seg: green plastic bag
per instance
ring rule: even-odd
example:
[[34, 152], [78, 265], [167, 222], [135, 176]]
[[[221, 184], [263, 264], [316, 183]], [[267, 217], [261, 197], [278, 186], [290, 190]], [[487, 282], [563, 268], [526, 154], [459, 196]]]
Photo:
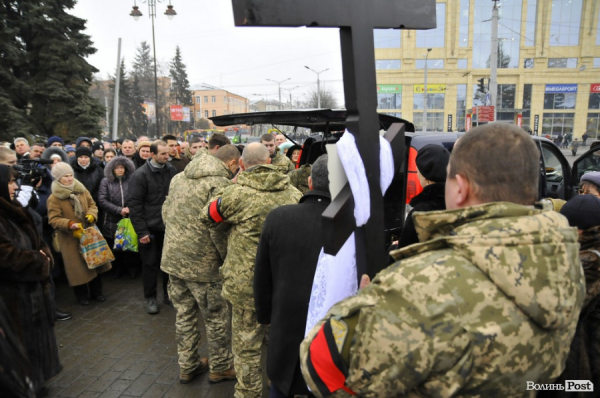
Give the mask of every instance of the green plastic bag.
[[125, 251], [138, 252], [138, 239], [137, 235], [129, 218], [124, 218], [118, 222], [116, 230], [113, 249], [116, 250]]

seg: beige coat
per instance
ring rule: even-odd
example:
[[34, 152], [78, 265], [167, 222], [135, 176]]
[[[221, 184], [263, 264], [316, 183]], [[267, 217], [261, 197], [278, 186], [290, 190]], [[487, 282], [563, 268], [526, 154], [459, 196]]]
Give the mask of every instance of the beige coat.
[[[108, 272], [112, 267], [111, 263], [92, 270], [88, 269], [87, 265], [79, 251], [79, 240], [72, 236], [73, 231], [69, 230], [69, 222], [71, 221], [85, 225], [85, 220], [77, 218], [75, 215], [74, 208], [69, 199], [60, 199], [53, 194], [48, 199], [47, 203], [49, 223], [55, 230], [59, 231], [58, 238], [68, 281], [70, 286], [76, 286], [88, 283], [101, 273]], [[85, 214], [91, 214], [96, 220], [98, 217], [98, 209], [87, 188], [79, 197]]]

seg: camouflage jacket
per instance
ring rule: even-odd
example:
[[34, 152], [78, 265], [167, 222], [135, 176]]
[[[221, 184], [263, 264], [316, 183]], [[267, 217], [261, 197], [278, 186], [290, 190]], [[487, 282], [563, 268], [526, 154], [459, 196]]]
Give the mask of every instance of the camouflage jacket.
[[224, 225], [218, 228], [209, 228], [200, 221], [200, 213], [213, 196], [216, 191], [231, 184], [230, 180], [232, 174], [222, 161], [206, 153], [196, 156], [183, 172], [178, 174], [172, 179], [168, 196], [162, 208], [162, 217], [166, 227], [161, 264], [161, 268], [164, 272], [182, 279], [199, 282], [213, 282], [220, 281], [219, 270], [226, 256], [228, 228]]
[[302, 192], [304, 194], [309, 191], [308, 181], [308, 177], [310, 177], [311, 173], [311, 164], [306, 164], [301, 166], [301, 167], [290, 172], [288, 175], [290, 178], [292, 185]]
[[295, 167], [294, 165], [288, 157], [278, 152], [277, 152], [276, 156], [271, 160], [271, 165], [275, 167], [279, 172], [283, 174], [287, 174], [296, 168]]
[[240, 307], [254, 310], [253, 286], [254, 266], [259, 239], [265, 219], [269, 212], [278, 206], [297, 203], [303, 195], [289, 183], [289, 177], [277, 172], [271, 165], [258, 165], [240, 173], [237, 179], [237, 183], [226, 188], [213, 199], [212, 203], [206, 206], [201, 216], [205, 222], [215, 225], [223, 222], [232, 226], [228, 241], [227, 254], [221, 273], [223, 280], [223, 297], [235, 305]]
[[[356, 295], [337, 303], [309, 333], [301, 346], [301, 364], [303, 375], [313, 393], [328, 396], [328, 390], [337, 391], [336, 395], [347, 395], [346, 388], [364, 397], [389, 397], [415, 393], [422, 396], [448, 397], [453, 396], [505, 397], [527, 395], [527, 382], [550, 383], [562, 373], [575, 330], [585, 291], [585, 283], [578, 255], [577, 233], [560, 213], [503, 202], [497, 202], [454, 210], [414, 213], [415, 226], [421, 242], [392, 253], [396, 263], [379, 273], [370, 284]], [[319, 372], [327, 374], [334, 366], [338, 376], [325, 382]]]

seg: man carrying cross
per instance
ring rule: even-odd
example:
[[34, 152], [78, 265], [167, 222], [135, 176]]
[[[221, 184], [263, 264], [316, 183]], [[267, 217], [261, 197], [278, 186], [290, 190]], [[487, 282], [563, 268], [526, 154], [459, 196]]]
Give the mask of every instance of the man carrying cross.
[[528, 383], [550, 383], [562, 373], [577, 323], [585, 290], [585, 282], [578, 255], [577, 233], [559, 213], [535, 204], [539, 175], [539, 152], [533, 140], [521, 129], [507, 124], [493, 123], [470, 130], [452, 150], [447, 173], [445, 211], [414, 213], [414, 223], [420, 242], [392, 253], [397, 262], [379, 273], [371, 283], [354, 296], [337, 303], [308, 334], [300, 349], [302, 373], [311, 391], [318, 396], [327, 396], [339, 390], [362, 396], [399, 396], [414, 392], [427, 396], [520, 396], [526, 393]]

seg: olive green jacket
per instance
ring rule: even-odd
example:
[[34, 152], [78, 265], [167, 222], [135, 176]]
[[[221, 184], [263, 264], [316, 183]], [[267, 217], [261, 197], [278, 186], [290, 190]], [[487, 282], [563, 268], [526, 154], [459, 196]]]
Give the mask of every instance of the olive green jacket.
[[[585, 280], [579, 260], [577, 231], [557, 212], [500, 202], [453, 210], [415, 213], [414, 220], [420, 242], [392, 253], [397, 262], [378, 274], [371, 284], [354, 296], [340, 302], [311, 330], [301, 346], [301, 364], [304, 377], [313, 393], [320, 394], [308, 358], [309, 347], [326, 322], [331, 325], [337, 348], [347, 369], [346, 386], [362, 397], [387, 397], [415, 393], [425, 396], [445, 397], [454, 396], [506, 397], [527, 395], [527, 382], [550, 383], [562, 373], [576, 327], [585, 292]], [[318, 358], [322, 350], [311, 354]], [[339, 389], [337, 395], [348, 394]]]
[[201, 216], [206, 223], [213, 226], [223, 223], [231, 225], [231, 230], [228, 241], [227, 254], [221, 273], [223, 280], [223, 296], [234, 305], [246, 309], [255, 309], [253, 289], [254, 265], [259, 239], [265, 219], [269, 212], [279, 206], [298, 203], [302, 195], [299, 191], [290, 184], [289, 177], [280, 173], [271, 165], [257, 165], [238, 174], [237, 183], [227, 187], [214, 197], [202, 212]]
[[207, 153], [199, 151], [183, 172], [176, 175], [171, 182], [168, 196], [162, 208], [162, 217], [165, 224], [165, 237], [161, 262], [161, 268], [164, 272], [182, 279], [199, 282], [216, 282], [220, 280], [219, 270], [226, 256], [228, 228], [225, 224], [219, 228], [210, 228], [200, 221], [200, 214], [206, 205], [212, 198], [216, 191], [232, 184], [230, 180], [232, 174], [222, 161]]

